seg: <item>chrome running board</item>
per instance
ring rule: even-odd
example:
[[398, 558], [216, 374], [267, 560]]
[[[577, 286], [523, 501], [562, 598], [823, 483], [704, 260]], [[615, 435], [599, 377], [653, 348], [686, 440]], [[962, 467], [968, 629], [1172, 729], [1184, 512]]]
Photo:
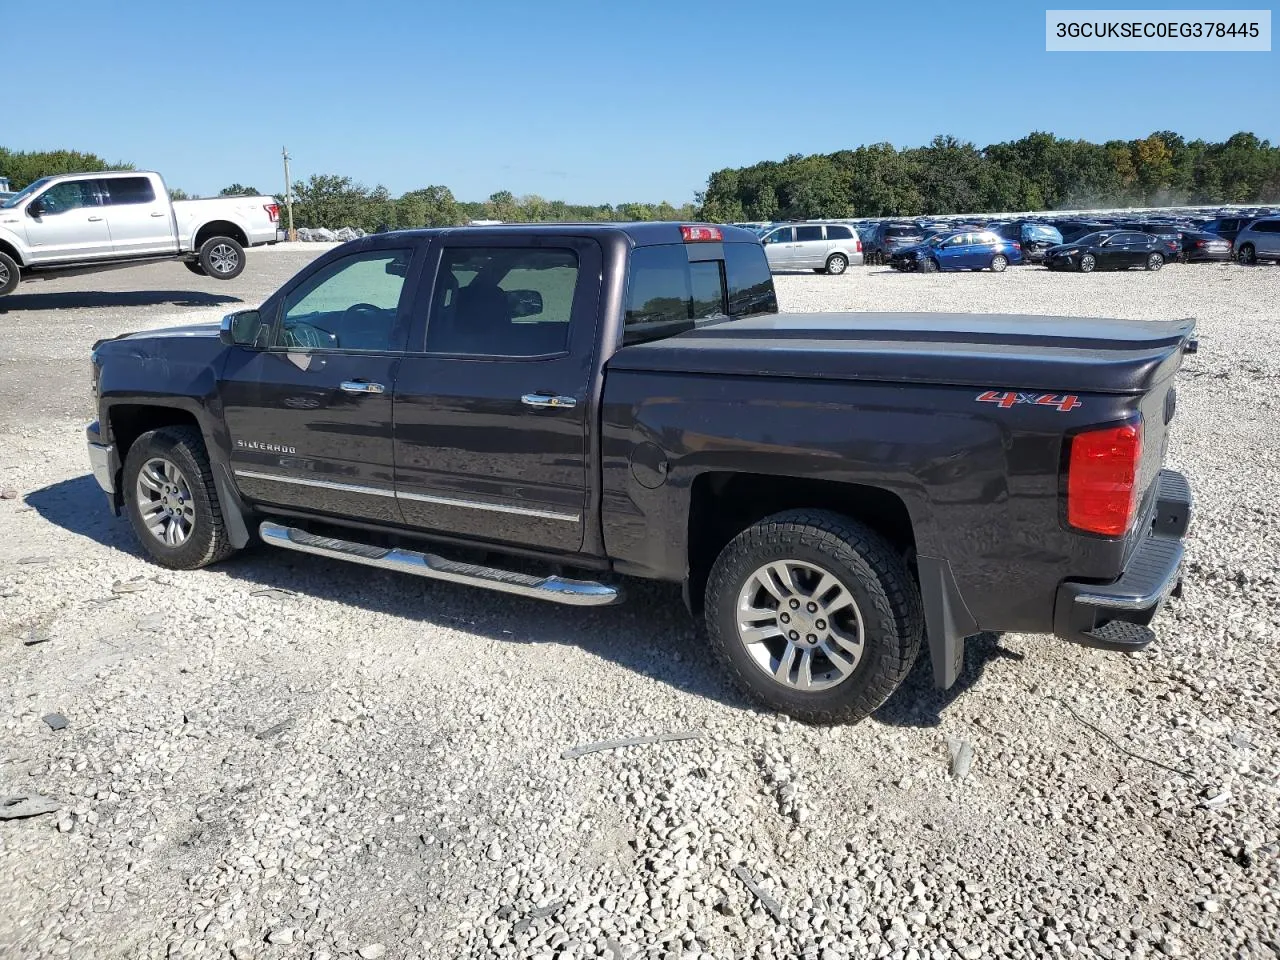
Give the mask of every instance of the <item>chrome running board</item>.
[[599, 606], [619, 602], [621, 595], [618, 589], [598, 582], [574, 580], [555, 576], [541, 577], [451, 560], [432, 554], [398, 548], [386, 548], [311, 534], [301, 529], [265, 521], [258, 528], [263, 541], [272, 546], [420, 576], [577, 606]]

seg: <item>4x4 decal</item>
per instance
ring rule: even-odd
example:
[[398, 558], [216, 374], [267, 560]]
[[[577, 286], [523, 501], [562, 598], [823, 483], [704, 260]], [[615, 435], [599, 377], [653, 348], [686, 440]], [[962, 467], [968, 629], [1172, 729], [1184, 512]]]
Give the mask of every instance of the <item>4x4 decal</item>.
[[975, 397], [977, 402], [994, 403], [1006, 409], [1018, 404], [1030, 404], [1054, 407], [1060, 412], [1068, 412], [1083, 405], [1076, 395], [1041, 394], [988, 390]]

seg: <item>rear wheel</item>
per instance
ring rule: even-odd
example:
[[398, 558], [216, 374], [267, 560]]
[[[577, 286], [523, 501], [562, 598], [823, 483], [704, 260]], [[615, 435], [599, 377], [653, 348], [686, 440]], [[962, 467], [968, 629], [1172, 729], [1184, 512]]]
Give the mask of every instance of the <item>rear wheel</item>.
[[827, 274], [834, 275], [839, 275], [844, 273], [848, 266], [848, 259], [842, 254], [833, 254], [827, 259], [825, 269]]
[[16, 261], [7, 254], [0, 252], [0, 297], [9, 294], [16, 288], [20, 280], [20, 268]]
[[1002, 272], [1008, 267], [1008, 258], [1002, 254], [997, 254], [991, 259], [990, 268], [993, 272]]
[[1245, 244], [1239, 248], [1237, 255], [1237, 259], [1240, 264], [1245, 265], [1253, 265], [1256, 261], [1256, 252], [1253, 244]]
[[1080, 271], [1085, 273], [1092, 272], [1096, 266], [1096, 258], [1091, 254], [1086, 254], [1081, 257], [1079, 265]]
[[221, 280], [229, 280], [235, 278], [244, 270], [245, 258], [243, 247], [235, 240], [229, 237], [220, 236], [211, 238], [202, 244], [199, 251], [199, 264], [208, 276]]
[[1151, 253], [1146, 260], [1145, 269], [1149, 271], [1159, 271], [1164, 265], [1165, 260], [1163, 255], [1159, 253]]
[[708, 635], [712, 646], [740, 688], [763, 705], [808, 722], [849, 722], [863, 719], [881, 705], [905, 678], [916, 658], [924, 629], [919, 590], [904, 561], [889, 543], [864, 525], [828, 511], [794, 510], [768, 517], [735, 537], [717, 558], [708, 582], [705, 607]]
[[211, 466], [200, 431], [195, 426], [171, 426], [148, 432], [137, 438], [127, 453], [122, 479], [127, 515], [141, 545], [155, 562], [172, 569], [196, 569], [221, 560], [233, 552], [225, 527], [216, 493]]
[[192, 273], [201, 276], [208, 276], [208, 275], [198, 261], [183, 261], [184, 266]]

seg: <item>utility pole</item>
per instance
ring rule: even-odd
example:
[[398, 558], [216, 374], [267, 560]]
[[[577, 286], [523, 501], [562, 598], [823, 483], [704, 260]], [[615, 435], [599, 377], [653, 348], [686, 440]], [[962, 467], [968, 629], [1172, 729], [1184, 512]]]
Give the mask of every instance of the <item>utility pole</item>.
[[293, 220], [290, 170], [289, 163], [291, 159], [287, 151], [287, 147], [282, 147], [282, 153], [284, 168], [284, 176], [286, 189], [285, 194], [287, 214], [287, 237], [289, 241], [296, 241], [296, 235]]

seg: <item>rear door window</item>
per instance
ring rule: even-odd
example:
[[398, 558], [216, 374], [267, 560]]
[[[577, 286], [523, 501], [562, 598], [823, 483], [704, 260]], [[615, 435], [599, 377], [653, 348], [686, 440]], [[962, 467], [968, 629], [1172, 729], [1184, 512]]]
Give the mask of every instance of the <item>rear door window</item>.
[[796, 242], [804, 242], [821, 241], [823, 238], [823, 228], [820, 226], [800, 226], [796, 228]]
[[106, 203], [110, 205], [147, 204], [154, 202], [156, 198], [153, 186], [148, 177], [122, 177], [105, 179], [98, 181], [100, 191]]
[[851, 229], [849, 227], [834, 225], [828, 225], [826, 229], [828, 240], [848, 240], [853, 238]]
[[465, 247], [444, 248], [427, 329], [426, 352], [495, 357], [547, 357], [567, 351], [572, 308], [579, 277], [579, 260], [575, 250], [543, 247]]

